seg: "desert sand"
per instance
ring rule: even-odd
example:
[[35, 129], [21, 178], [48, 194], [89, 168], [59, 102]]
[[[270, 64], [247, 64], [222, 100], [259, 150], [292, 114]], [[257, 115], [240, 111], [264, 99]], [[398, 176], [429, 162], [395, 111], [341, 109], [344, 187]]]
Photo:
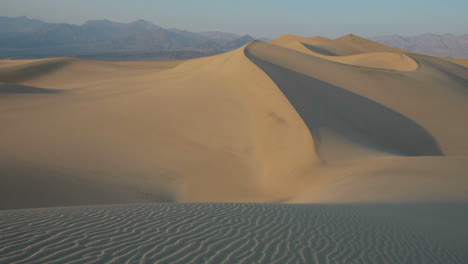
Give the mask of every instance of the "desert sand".
[[468, 258], [466, 247], [468, 243], [468, 229], [466, 223], [468, 212], [466, 205], [281, 205], [255, 204], [205, 204], [170, 204], [128, 205], [0, 211], [0, 223], [3, 228], [0, 243], [0, 262], [7, 263], [193, 263], [397, 263], [443, 263], [464, 264]]
[[[122, 263], [158, 260], [166, 263], [309, 263], [465, 263], [468, 228], [464, 220], [468, 195], [468, 70], [462, 62], [402, 51], [351, 34], [335, 40], [318, 37], [309, 38], [286, 35], [268, 43], [256, 41], [232, 52], [193, 60], [169, 62], [104, 62], [70, 58], [31, 60], [0, 60], [0, 211], [0, 228], [5, 237], [0, 243], [0, 262], [25, 263], [89, 261]], [[243, 204], [252, 203], [283, 203], [287, 205]], [[63, 207], [54, 209], [30, 208]]]
[[70, 58], [59, 58], [24, 61], [0, 61], [0, 154], [2, 209], [79, 205], [173, 201], [182, 202], [342, 202], [468, 201], [468, 151], [468, 71], [465, 67], [434, 57], [404, 52], [352, 35], [333, 40], [322, 38], [308, 38], [286, 35], [271, 43], [254, 42], [240, 49], [220, 55], [187, 61], [165, 62], [102, 62]]
[[456, 63], [465, 67], [468, 67], [468, 59], [457, 59], [449, 58], [448, 60], [452, 62]]

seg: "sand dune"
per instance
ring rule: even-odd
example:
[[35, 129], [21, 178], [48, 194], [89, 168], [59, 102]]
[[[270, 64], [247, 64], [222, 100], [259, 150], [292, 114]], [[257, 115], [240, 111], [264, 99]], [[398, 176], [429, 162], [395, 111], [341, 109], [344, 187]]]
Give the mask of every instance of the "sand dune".
[[[258, 42], [247, 47], [246, 54], [268, 74], [296, 108], [308, 126], [316, 144], [316, 149], [321, 159], [330, 165], [316, 170], [311, 189], [306, 192], [307, 199], [299, 198], [292, 201], [350, 202], [382, 201], [445, 200], [465, 200], [466, 185], [467, 139], [465, 132], [468, 128], [464, 119], [468, 109], [465, 102], [468, 98], [461, 96], [467, 89], [466, 74], [462, 74], [456, 86], [451, 78], [443, 79], [446, 73], [433, 61], [426, 61], [424, 56], [418, 59], [422, 68], [415, 72], [406, 72], [404, 80], [399, 72], [354, 67], [340, 65], [312, 56], [305, 56], [301, 53], [274, 45]], [[430, 79], [420, 78], [425, 71], [440, 81], [435, 86]], [[444, 158], [425, 158], [424, 156], [452, 156], [465, 156], [457, 159]], [[446, 87], [458, 89], [458, 93], [450, 95], [446, 91]], [[445, 100], [453, 104], [434, 109], [434, 105], [440, 105]], [[450, 111], [450, 119], [441, 118]], [[422, 158], [408, 158], [408, 156], [418, 156]], [[338, 169], [333, 172], [334, 162]], [[397, 158], [388, 156], [402, 156], [406, 158]], [[424, 102], [420, 101], [424, 93]], [[420, 188], [423, 181], [425, 188]], [[417, 101], [417, 108], [413, 107]]]
[[289, 35], [271, 43], [255, 42], [233, 52], [189, 61], [167, 62], [101, 62], [69, 58], [61, 58], [27, 61], [0, 61], [0, 125], [0, 173], [2, 177], [0, 209], [60, 206], [172, 201], [185, 202], [360, 202], [468, 201], [468, 143], [466, 115], [468, 111], [468, 69], [444, 59], [405, 52], [351, 35], [335, 40], [320, 38], [305, 38]]
[[[59, 58], [22, 61], [0, 60], [0, 263], [381, 263], [466, 263], [468, 182], [468, 69], [457, 61], [401, 51], [352, 35], [334, 40], [287, 35], [269, 43], [255, 42], [229, 53], [187, 61], [165, 62], [102, 62], [70, 58]], [[261, 202], [265, 203], [218, 203], [213, 202]], [[124, 205], [92, 206], [103, 204], [128, 204]], [[290, 203], [279, 206], [267, 203]]]
[[313, 43], [306, 43], [311, 45], [308, 47], [313, 51], [320, 53], [324, 55], [339, 56], [354, 55], [363, 53], [378, 52], [407, 52], [402, 50], [379, 43], [357, 36], [353, 34], [350, 34], [334, 40], [315, 44]]
[[[92, 204], [107, 203], [115, 195], [113, 189], [106, 188], [107, 183], [113, 186], [128, 186], [118, 201], [139, 202], [141, 197], [140, 193], [170, 193], [175, 201], [265, 201], [282, 199], [291, 195], [300, 183], [290, 182], [291, 177], [303, 177], [316, 160], [310, 132], [287, 100], [268, 77], [245, 56], [242, 49], [224, 55], [191, 61], [165, 72], [121, 69], [114, 65], [96, 63], [90, 73], [86, 72], [89, 61], [79, 61], [43, 76], [26, 80], [24, 84], [75, 91], [53, 97], [5, 99], [1, 106], [1, 121], [9, 127], [0, 133], [5, 140], [1, 141], [2, 174], [9, 178], [10, 185], [3, 190], [7, 195], [5, 205], [11, 208], [27, 206], [31, 207], [88, 203]], [[38, 197], [32, 193], [25, 194], [21, 200], [15, 198], [25, 188], [24, 182], [37, 181], [38, 177], [49, 182], [60, 181], [62, 188], [58, 189], [49, 184], [39, 184], [34, 190], [49, 194]], [[85, 194], [99, 189], [100, 197], [78, 198], [72, 194], [76, 181], [90, 183]], [[149, 201], [156, 201], [149, 195]], [[110, 80], [106, 74], [114, 76]]]
[[292, 42], [285, 45], [285, 47], [306, 53], [315, 56], [332, 61], [345, 64], [358, 66], [365, 67], [381, 69], [403, 71], [413, 71], [417, 70], [419, 66], [415, 60], [406, 55], [401, 53], [381, 52], [376, 52], [345, 56], [330, 56], [319, 53], [313, 51], [313, 47], [309, 49], [307, 44], [299, 42]]
[[9, 83], [0, 83], [0, 94], [46, 94], [62, 92], [59, 90], [51, 89], [35, 87], [28, 86]]
[[214, 263], [454, 263], [466, 263], [467, 258], [468, 229], [465, 222], [468, 210], [466, 205], [332, 205], [278, 205], [256, 204], [209, 204], [173, 204], [109, 206], [0, 211], [0, 228], [2, 235], [0, 242], [0, 262], [5, 263]]
[[449, 58], [451, 59], [447, 59], [450, 61], [456, 63], [465, 67], [468, 67], [468, 59], [455, 59]]
[[278, 38], [270, 41], [270, 43], [278, 45], [286, 45], [290, 43], [298, 42], [305, 43], [312, 45], [318, 45], [330, 41], [330, 39], [324, 37], [318, 36], [308, 38], [300, 36], [288, 34], [285, 34]]
[[[267, 43], [257, 42], [246, 48], [247, 55], [267, 73], [293, 104], [308, 126], [316, 140], [320, 137], [320, 129], [331, 130], [333, 134], [340, 135], [351, 144], [366, 145], [373, 149], [390, 153], [397, 153], [409, 156], [460, 155], [468, 155], [468, 139], [465, 134], [468, 125], [464, 120], [468, 110], [466, 92], [468, 81], [468, 72], [443, 61], [414, 55], [421, 67], [418, 71], [401, 73], [393, 71], [352, 67], [327, 61], [313, 56], [306, 56], [302, 53]], [[454, 75], [447, 75], [446, 70], [451, 70]], [[435, 85], [428, 75], [437, 80]], [[343, 151], [347, 148], [338, 147], [337, 151]], [[449, 113], [450, 119], [442, 118]], [[448, 93], [447, 86], [453, 91]]]

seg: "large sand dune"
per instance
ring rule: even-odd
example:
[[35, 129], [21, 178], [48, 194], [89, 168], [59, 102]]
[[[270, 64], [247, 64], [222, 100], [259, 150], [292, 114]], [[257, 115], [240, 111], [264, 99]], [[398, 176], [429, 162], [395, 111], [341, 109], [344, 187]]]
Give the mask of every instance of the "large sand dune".
[[[188, 61], [164, 62], [102, 62], [70, 58], [58, 58], [26, 61], [0, 60], [0, 263], [359, 263], [467, 263], [468, 141], [468, 71], [463, 62], [401, 51], [352, 35], [334, 40], [287, 35], [269, 43], [255, 42], [229, 53]], [[214, 202], [308, 203], [304, 204], [222, 204]], [[170, 203], [166, 202], [210, 202], [206, 203]], [[128, 204], [124, 205], [94, 206], [103, 204]]]
[[421, 205], [278, 205], [256, 204], [205, 204], [130, 205], [0, 211], [0, 229], [2, 236], [0, 243], [0, 263], [7, 263], [186, 263], [318, 263], [426, 263], [438, 263], [465, 264], [468, 257], [468, 228], [466, 221], [468, 210], [466, 205], [429, 204]]
[[69, 58], [60, 58], [24, 61], [4, 60], [0, 62], [0, 172], [2, 178], [0, 208], [7, 209], [56, 206], [173, 201], [184, 202], [352, 202], [468, 201], [468, 69], [445, 59], [405, 52], [352, 35], [334, 40], [322, 38], [305, 38], [289, 35], [271, 43], [255, 42], [233, 52], [189, 61], [167, 62], [101, 62]]

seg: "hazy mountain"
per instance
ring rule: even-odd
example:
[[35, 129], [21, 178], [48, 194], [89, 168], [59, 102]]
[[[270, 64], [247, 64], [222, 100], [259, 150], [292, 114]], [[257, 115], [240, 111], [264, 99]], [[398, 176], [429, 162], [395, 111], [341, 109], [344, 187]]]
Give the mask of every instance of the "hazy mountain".
[[[197, 57], [219, 53], [240, 47], [253, 40], [250, 36], [239, 36], [227, 33], [212, 34], [198, 33], [175, 29], [165, 29], [147, 21], [141, 20], [129, 23], [119, 23], [106, 20], [91, 20], [81, 25], [49, 23], [25, 17], [10, 18], [6, 17], [0, 17], [0, 57], [25, 58], [34, 58], [58, 56], [75, 56], [100, 58], [103, 53], [107, 60], [110, 53], [123, 58], [132, 59], [138, 53], [138, 59], [142, 59], [140, 54], [146, 54], [153, 59], [179, 59]], [[176, 57], [167, 57], [163, 54], [169, 54]]]
[[438, 35], [434, 34], [423, 34], [423, 35], [404, 37], [397, 35], [374, 37], [372, 40], [398, 48], [414, 52], [426, 54], [443, 57], [464, 58], [468, 58], [468, 34], [458, 36], [451, 34]]
[[231, 41], [235, 39], [240, 38], [241, 36], [236, 34], [223, 32], [217, 31], [207, 31], [205, 32], [201, 32], [199, 33], [200, 35], [214, 39], [222, 40]]

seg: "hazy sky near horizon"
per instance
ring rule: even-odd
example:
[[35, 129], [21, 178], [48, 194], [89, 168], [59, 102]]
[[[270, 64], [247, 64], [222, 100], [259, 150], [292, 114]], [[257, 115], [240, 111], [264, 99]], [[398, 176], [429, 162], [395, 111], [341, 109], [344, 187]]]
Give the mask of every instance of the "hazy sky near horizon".
[[395, 0], [389, 1], [369, 0], [230, 0], [0, 0], [0, 16], [26, 16], [50, 22], [81, 24], [88, 20], [105, 19], [120, 22], [128, 22], [140, 19], [144, 19], [166, 28], [176, 28], [194, 31], [210, 31], [214, 30], [242, 34], [250, 34], [257, 37], [275, 37], [285, 33], [309, 36], [320, 35], [330, 37], [335, 37], [351, 33], [366, 36], [374, 36], [391, 34], [410, 35], [426, 33], [443, 33], [466, 34], [468, 26], [468, 0]]

